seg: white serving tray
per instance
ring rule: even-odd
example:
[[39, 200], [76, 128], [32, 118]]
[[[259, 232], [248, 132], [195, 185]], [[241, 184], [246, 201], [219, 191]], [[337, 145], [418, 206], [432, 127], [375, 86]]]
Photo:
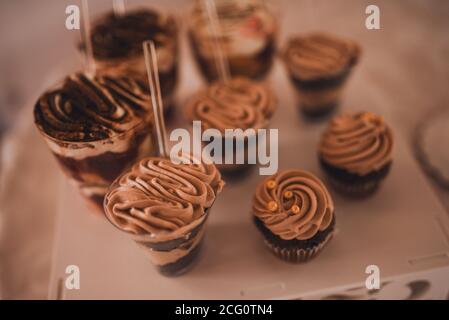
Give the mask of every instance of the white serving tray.
[[[377, 297], [396, 298], [444, 298], [449, 290], [449, 218], [428, 185], [400, 132], [396, 132], [396, 141], [392, 171], [380, 190], [373, 197], [363, 200], [349, 200], [331, 192], [334, 197], [337, 217], [337, 235], [318, 257], [308, 263], [300, 265], [289, 264], [278, 259], [265, 248], [262, 237], [251, 222], [251, 201], [257, 183], [262, 179], [256, 171], [240, 182], [229, 183], [216, 202], [211, 213], [204, 250], [194, 269], [186, 275], [176, 278], [164, 278], [154, 269], [144, 252], [125, 235], [119, 232], [104, 219], [89, 212], [76, 190], [62, 182], [60, 202], [60, 211], [49, 294], [50, 299], [268, 299], [324, 298], [335, 293], [351, 298], [367, 298], [368, 291], [364, 288], [366, 267], [373, 264], [380, 267], [382, 287]], [[272, 128], [280, 128], [279, 152], [280, 168], [304, 168], [324, 178], [316, 158], [316, 148], [325, 123], [309, 123], [300, 118], [296, 110], [292, 91], [280, 65], [276, 65], [271, 79], [279, 98], [279, 109], [272, 124]], [[348, 96], [342, 109], [357, 109], [356, 105], [362, 105], [363, 109], [383, 113], [394, 129], [397, 124], [375, 83], [371, 83], [361, 74], [355, 75], [348, 88]], [[65, 270], [68, 265], [76, 265], [80, 267], [81, 290], [68, 290], [64, 288]], [[418, 293], [409, 294], [415, 285], [413, 281], [423, 281], [427, 284], [419, 287]], [[194, 90], [187, 86], [180, 91], [184, 98]]]

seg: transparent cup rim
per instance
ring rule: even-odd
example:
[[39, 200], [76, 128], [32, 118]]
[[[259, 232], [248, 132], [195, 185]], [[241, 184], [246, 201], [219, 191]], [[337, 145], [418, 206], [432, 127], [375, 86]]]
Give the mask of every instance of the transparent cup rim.
[[[108, 213], [107, 206], [107, 197], [113, 189], [117, 186], [119, 181], [124, 175], [128, 173], [129, 170], [126, 171], [119, 175], [109, 187], [105, 195], [103, 202], [103, 208], [104, 214], [108, 222], [114, 226], [118, 230], [122, 233], [129, 235], [134, 240], [148, 240], [155, 241], [158, 237], [162, 236], [168, 236], [173, 232], [153, 233], [135, 234], [131, 232], [123, 230], [112, 221]], [[197, 222], [199, 222], [197, 225], [204, 223], [208, 218], [210, 213], [211, 208], [213, 207], [217, 198], [215, 195], [215, 198], [210, 207], [209, 207], [204, 210], [204, 214], [200, 217], [194, 220], [188, 224], [178, 229], [185, 228], [187, 229], [189, 226], [193, 225]], [[141, 160], [138, 162], [152, 158], [150, 157]], [[170, 240], [174, 240], [181, 237], [177, 237]], [[193, 226], [190, 231], [194, 229]]]

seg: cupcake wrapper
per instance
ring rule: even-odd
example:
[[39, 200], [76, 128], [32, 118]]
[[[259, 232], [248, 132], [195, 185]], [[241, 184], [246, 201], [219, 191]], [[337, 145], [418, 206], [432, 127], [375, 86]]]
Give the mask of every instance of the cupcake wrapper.
[[317, 255], [326, 245], [333, 237], [334, 231], [331, 231], [321, 243], [317, 245], [310, 248], [305, 249], [301, 248], [284, 248], [276, 245], [271, 242], [267, 239], [265, 239], [265, 243], [270, 250], [279, 258], [285, 261], [296, 263], [300, 263], [305, 262], [311, 259]]
[[320, 165], [327, 175], [327, 179], [334, 189], [341, 194], [353, 197], [357, 197], [359, 198], [368, 196], [374, 193], [379, 187], [381, 183], [388, 175], [392, 164], [392, 161], [376, 171], [374, 171], [365, 176], [360, 176], [332, 166], [328, 164], [320, 157]]
[[379, 180], [372, 180], [360, 183], [354, 184], [350, 184], [340, 181], [337, 179], [329, 176], [328, 179], [330, 183], [334, 188], [337, 191], [343, 194], [355, 197], [364, 197], [375, 193], [378, 189], [382, 180], [378, 179]]

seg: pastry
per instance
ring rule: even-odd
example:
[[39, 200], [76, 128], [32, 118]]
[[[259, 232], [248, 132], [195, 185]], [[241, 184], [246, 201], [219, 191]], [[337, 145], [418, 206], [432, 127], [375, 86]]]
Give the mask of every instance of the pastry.
[[253, 202], [253, 216], [256, 227], [264, 237], [266, 246], [278, 257], [289, 262], [305, 262], [317, 255], [333, 236], [335, 228], [335, 220], [334, 205], [331, 197], [324, 184], [312, 174], [303, 170], [285, 170], [265, 179], [257, 187]]
[[117, 16], [112, 12], [95, 21], [92, 28], [91, 39], [94, 57], [97, 69], [97, 73], [117, 77], [132, 77], [146, 85], [148, 81], [142, 46], [143, 41], [150, 40], [155, 42], [157, 53], [160, 83], [165, 107], [167, 113], [173, 103], [174, 94], [177, 82], [178, 74], [178, 29], [176, 21], [172, 16], [166, 15], [150, 9], [139, 9]]
[[297, 36], [290, 39], [283, 54], [283, 59], [289, 74], [298, 94], [300, 108], [306, 116], [317, 117], [328, 114], [338, 106], [346, 82], [354, 66], [358, 63], [361, 53], [360, 47], [354, 42], [336, 37], [326, 33], [314, 33], [304, 36]]
[[[222, 163], [216, 166], [224, 173], [231, 173], [242, 169], [249, 168], [248, 164], [249, 152], [254, 152], [257, 145], [248, 143], [249, 135], [244, 135], [226, 136], [226, 130], [230, 130], [241, 129], [243, 132], [249, 129], [254, 129], [252, 135], [257, 135], [257, 129], [266, 129], [277, 107], [277, 102], [271, 90], [266, 86], [260, 83], [241, 77], [232, 79], [227, 83], [217, 81], [210, 85], [191, 98], [186, 107], [186, 117], [191, 121], [201, 121], [202, 130], [213, 129], [217, 130], [218, 138], [222, 139], [223, 155]], [[226, 142], [233, 144], [234, 148], [232, 164], [226, 164], [225, 158], [227, 153], [225, 149]], [[238, 163], [237, 158], [244, 158], [244, 163]], [[217, 138], [212, 135], [211, 139]]]
[[62, 84], [42, 95], [37, 102], [34, 109], [34, 115], [36, 126], [67, 176], [79, 187], [83, 195], [93, 202], [102, 211], [103, 198], [110, 184], [120, 173], [138, 159], [151, 154], [153, 150], [151, 105], [149, 93], [134, 80], [125, 78], [117, 79], [99, 76], [92, 78], [80, 73], [67, 77]]
[[391, 130], [382, 117], [369, 112], [359, 112], [336, 116], [329, 123], [326, 130], [322, 136], [319, 148], [319, 160], [331, 183], [337, 190], [347, 195], [364, 196], [373, 193], [388, 174], [392, 163], [393, 135]]
[[158, 158], [146, 158], [135, 165], [114, 182], [105, 198], [104, 207], [107, 218], [117, 228], [126, 233], [144, 249], [148, 252], [150, 259], [162, 274], [168, 276], [175, 276], [186, 272], [195, 260], [199, 253], [211, 208], [224, 185], [219, 172], [213, 164], [175, 164], [168, 159]]
[[[219, 43], [227, 59], [232, 76], [243, 76], [255, 79], [261, 79], [265, 77], [271, 68], [273, 63], [276, 49], [278, 25], [275, 17], [264, 2], [259, 0], [246, 0], [242, 1], [228, 0], [215, 1], [219, 20], [220, 36]], [[214, 50], [216, 50], [215, 38], [211, 32], [210, 20], [204, 6], [204, 1], [196, 1], [191, 15], [189, 27], [189, 36], [192, 50], [200, 70], [205, 78], [210, 82], [218, 79]]]

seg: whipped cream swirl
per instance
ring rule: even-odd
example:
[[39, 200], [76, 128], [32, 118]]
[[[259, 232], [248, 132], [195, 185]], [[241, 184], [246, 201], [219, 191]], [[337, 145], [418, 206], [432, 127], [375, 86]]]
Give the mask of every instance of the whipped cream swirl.
[[91, 78], [83, 74], [75, 74], [66, 78], [61, 87], [43, 94], [39, 99], [35, 106], [34, 112], [36, 124], [41, 131], [48, 136], [59, 141], [72, 142], [91, 142], [109, 138], [133, 128], [144, 121], [151, 121], [151, 104], [150, 97], [144, 86], [131, 79], [125, 78], [96, 77]]
[[360, 48], [356, 43], [349, 41], [324, 33], [314, 33], [309, 35], [300, 37], [295, 37], [290, 40], [284, 53], [284, 59], [288, 68], [292, 74], [302, 80], [310, 80], [337, 76], [357, 63], [360, 55]]
[[360, 112], [358, 113], [348, 114], [337, 116], [331, 120], [325, 132], [322, 137], [319, 149], [320, 156], [326, 163], [349, 172], [363, 176], [380, 169], [392, 160], [393, 138], [391, 130], [386, 124], [382, 117], [368, 112]]
[[177, 234], [182, 235], [191, 230], [205, 219], [207, 209], [211, 207], [217, 196], [221, 191], [224, 183], [219, 172], [213, 164], [186, 164], [176, 165], [168, 159], [158, 158], [147, 158], [138, 163], [116, 181], [105, 198], [105, 211], [109, 220], [121, 230], [137, 235], [150, 235], [157, 236], [161, 234]]
[[316, 177], [312, 174], [302, 170], [286, 170], [266, 179], [257, 187], [253, 202], [254, 215], [263, 222], [266, 227], [274, 234], [285, 240], [306, 240], [312, 238], [320, 231], [326, 230], [331, 224], [333, 220], [334, 210], [334, 205], [331, 197], [323, 183]]
[[234, 78], [228, 83], [216, 82], [211, 85], [191, 99], [186, 108], [186, 113], [189, 120], [201, 120], [203, 129], [214, 128], [223, 132], [227, 129], [234, 129], [239, 128], [245, 130], [249, 128], [259, 129], [266, 127], [276, 108], [276, 100], [270, 89], [264, 85], [254, 81], [244, 78]]

